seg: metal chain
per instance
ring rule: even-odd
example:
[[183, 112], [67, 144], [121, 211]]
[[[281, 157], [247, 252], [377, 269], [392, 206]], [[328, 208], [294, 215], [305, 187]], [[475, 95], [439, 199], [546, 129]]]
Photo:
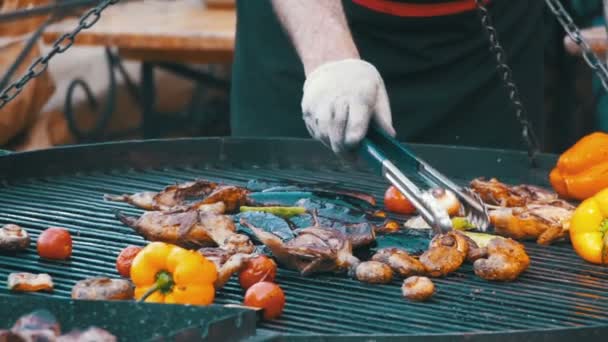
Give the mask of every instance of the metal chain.
[[0, 109], [16, 97], [22, 91], [29, 81], [37, 77], [47, 69], [48, 63], [56, 54], [60, 54], [64, 52], [74, 44], [75, 38], [81, 31], [90, 28], [100, 19], [102, 11], [111, 5], [118, 3], [121, 0], [104, 0], [95, 7], [86, 12], [80, 19], [78, 25], [70, 32], [64, 34], [54, 42], [50, 51], [46, 55], [41, 56], [32, 63], [25, 74], [18, 80], [11, 84], [4, 90], [0, 94]]
[[508, 92], [509, 98], [515, 110], [516, 117], [522, 127], [522, 136], [526, 143], [528, 148], [528, 152], [531, 162], [534, 163], [536, 156], [539, 152], [539, 147], [538, 140], [531, 124], [527, 117], [525, 109], [520, 97], [518, 89], [512, 77], [512, 72], [506, 61], [506, 54], [498, 39], [498, 34], [491, 19], [489, 11], [485, 5], [483, 0], [476, 0], [478, 12], [481, 18], [482, 24], [490, 42], [490, 50], [495, 56], [497, 64], [498, 72], [504, 85]]
[[584, 38], [580, 30], [562, 5], [559, 0], [545, 0], [546, 4], [551, 10], [568, 35], [582, 50], [582, 55], [585, 61], [588, 65], [596, 74], [600, 80], [605, 90], [608, 91], [608, 69], [605, 64], [601, 61]]

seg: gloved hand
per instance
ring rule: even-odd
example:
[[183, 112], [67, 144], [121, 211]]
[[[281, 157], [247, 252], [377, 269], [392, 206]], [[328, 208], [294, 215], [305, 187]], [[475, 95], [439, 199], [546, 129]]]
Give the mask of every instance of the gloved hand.
[[381, 76], [375, 67], [369, 63], [358, 59], [349, 59], [323, 64], [311, 73], [304, 83], [302, 104], [303, 118], [312, 137], [322, 142], [336, 153], [341, 154], [357, 146], [366, 134], [371, 120], [393, 137], [395, 136], [388, 96]]

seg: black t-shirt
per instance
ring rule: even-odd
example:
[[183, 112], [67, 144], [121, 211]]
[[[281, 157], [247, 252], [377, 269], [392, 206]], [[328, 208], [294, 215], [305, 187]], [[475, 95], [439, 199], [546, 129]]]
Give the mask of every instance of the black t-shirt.
[[[471, 145], [506, 148], [524, 148], [520, 126], [496, 71], [496, 62], [476, 11], [438, 17], [416, 18], [396, 16], [375, 11], [349, 0], [343, 0], [343, 6], [356, 44], [362, 57], [376, 66], [383, 77], [389, 94], [394, 125], [400, 140], [416, 142]], [[237, 0], [237, 35], [231, 99], [232, 133], [238, 136], [286, 136], [309, 137], [301, 117], [301, 102], [304, 73], [301, 63], [290, 41], [276, 18], [270, 0]], [[542, 114], [543, 84], [543, 0], [494, 0], [489, 6], [500, 40], [503, 45], [527, 110], [537, 127]], [[438, 0], [411, 0], [399, 2], [434, 3]]]

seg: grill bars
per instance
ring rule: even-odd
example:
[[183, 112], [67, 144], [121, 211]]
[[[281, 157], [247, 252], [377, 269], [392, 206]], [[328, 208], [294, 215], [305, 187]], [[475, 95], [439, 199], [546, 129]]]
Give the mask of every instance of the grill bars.
[[[303, 278], [289, 270], [280, 270], [277, 279], [286, 293], [287, 304], [281, 320], [261, 323], [261, 328], [289, 334], [430, 334], [487, 332], [591, 326], [608, 323], [608, 274], [603, 268], [583, 263], [567, 244], [545, 247], [531, 243], [526, 245], [532, 260], [531, 268], [516, 282], [507, 284], [487, 282], [474, 276], [470, 265], [465, 265], [456, 273], [446, 278], [434, 280], [438, 291], [431, 302], [421, 303], [409, 302], [401, 297], [400, 280], [387, 285], [366, 285], [343, 277], [326, 275]], [[34, 179], [8, 184], [0, 190], [0, 224], [12, 222], [24, 226], [32, 236], [32, 244], [28, 252], [17, 257], [0, 256], [0, 291], [5, 291], [8, 273], [18, 271], [49, 272], [57, 284], [54, 296], [68, 297], [75, 282], [86, 277], [97, 276], [117, 277], [114, 258], [128, 244], [144, 245], [144, 240], [114, 218], [111, 209], [117, 207], [132, 215], [142, 212], [125, 204], [104, 202], [103, 193], [129, 193], [146, 190], [158, 190], [171, 183], [203, 178], [244, 185], [249, 179], [260, 178], [304, 182], [342, 182], [340, 186], [372, 193], [380, 200], [387, 183], [364, 172], [349, 170], [347, 181], [343, 169], [307, 169], [300, 167], [264, 167], [248, 165], [207, 166], [201, 167], [113, 171]], [[40, 232], [50, 226], [62, 226], [72, 231], [75, 246], [71, 262], [49, 262], [38, 259], [35, 249], [35, 242]], [[241, 303], [244, 293], [233, 279], [219, 294], [217, 303]]]

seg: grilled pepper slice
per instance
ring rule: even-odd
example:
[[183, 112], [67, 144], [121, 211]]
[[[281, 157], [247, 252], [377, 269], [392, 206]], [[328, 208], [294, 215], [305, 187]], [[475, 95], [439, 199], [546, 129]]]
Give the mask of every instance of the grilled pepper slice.
[[608, 264], [608, 189], [605, 189], [582, 202], [575, 210], [571, 219], [569, 229], [571, 241], [574, 249], [581, 258], [591, 263], [600, 264]]
[[553, 188], [561, 197], [568, 199], [585, 200], [608, 186], [608, 134], [601, 132], [595, 132], [584, 137], [562, 154], [559, 159], [556, 166], [551, 172], [549, 177]]
[[302, 207], [284, 207], [278, 206], [262, 207], [258, 207], [240, 206], [240, 212], [248, 212], [252, 211], [257, 212], [264, 212], [272, 214], [276, 216], [284, 218], [288, 218], [306, 213], [306, 208]]
[[213, 263], [197, 252], [184, 249], [175, 245], [159, 242], [152, 242], [145, 247], [137, 255], [133, 261], [130, 272], [131, 278], [135, 286], [135, 298], [141, 301], [161, 303], [171, 303], [197, 305], [208, 305], [213, 303], [215, 296], [214, 283], [218, 276], [216, 267]]

